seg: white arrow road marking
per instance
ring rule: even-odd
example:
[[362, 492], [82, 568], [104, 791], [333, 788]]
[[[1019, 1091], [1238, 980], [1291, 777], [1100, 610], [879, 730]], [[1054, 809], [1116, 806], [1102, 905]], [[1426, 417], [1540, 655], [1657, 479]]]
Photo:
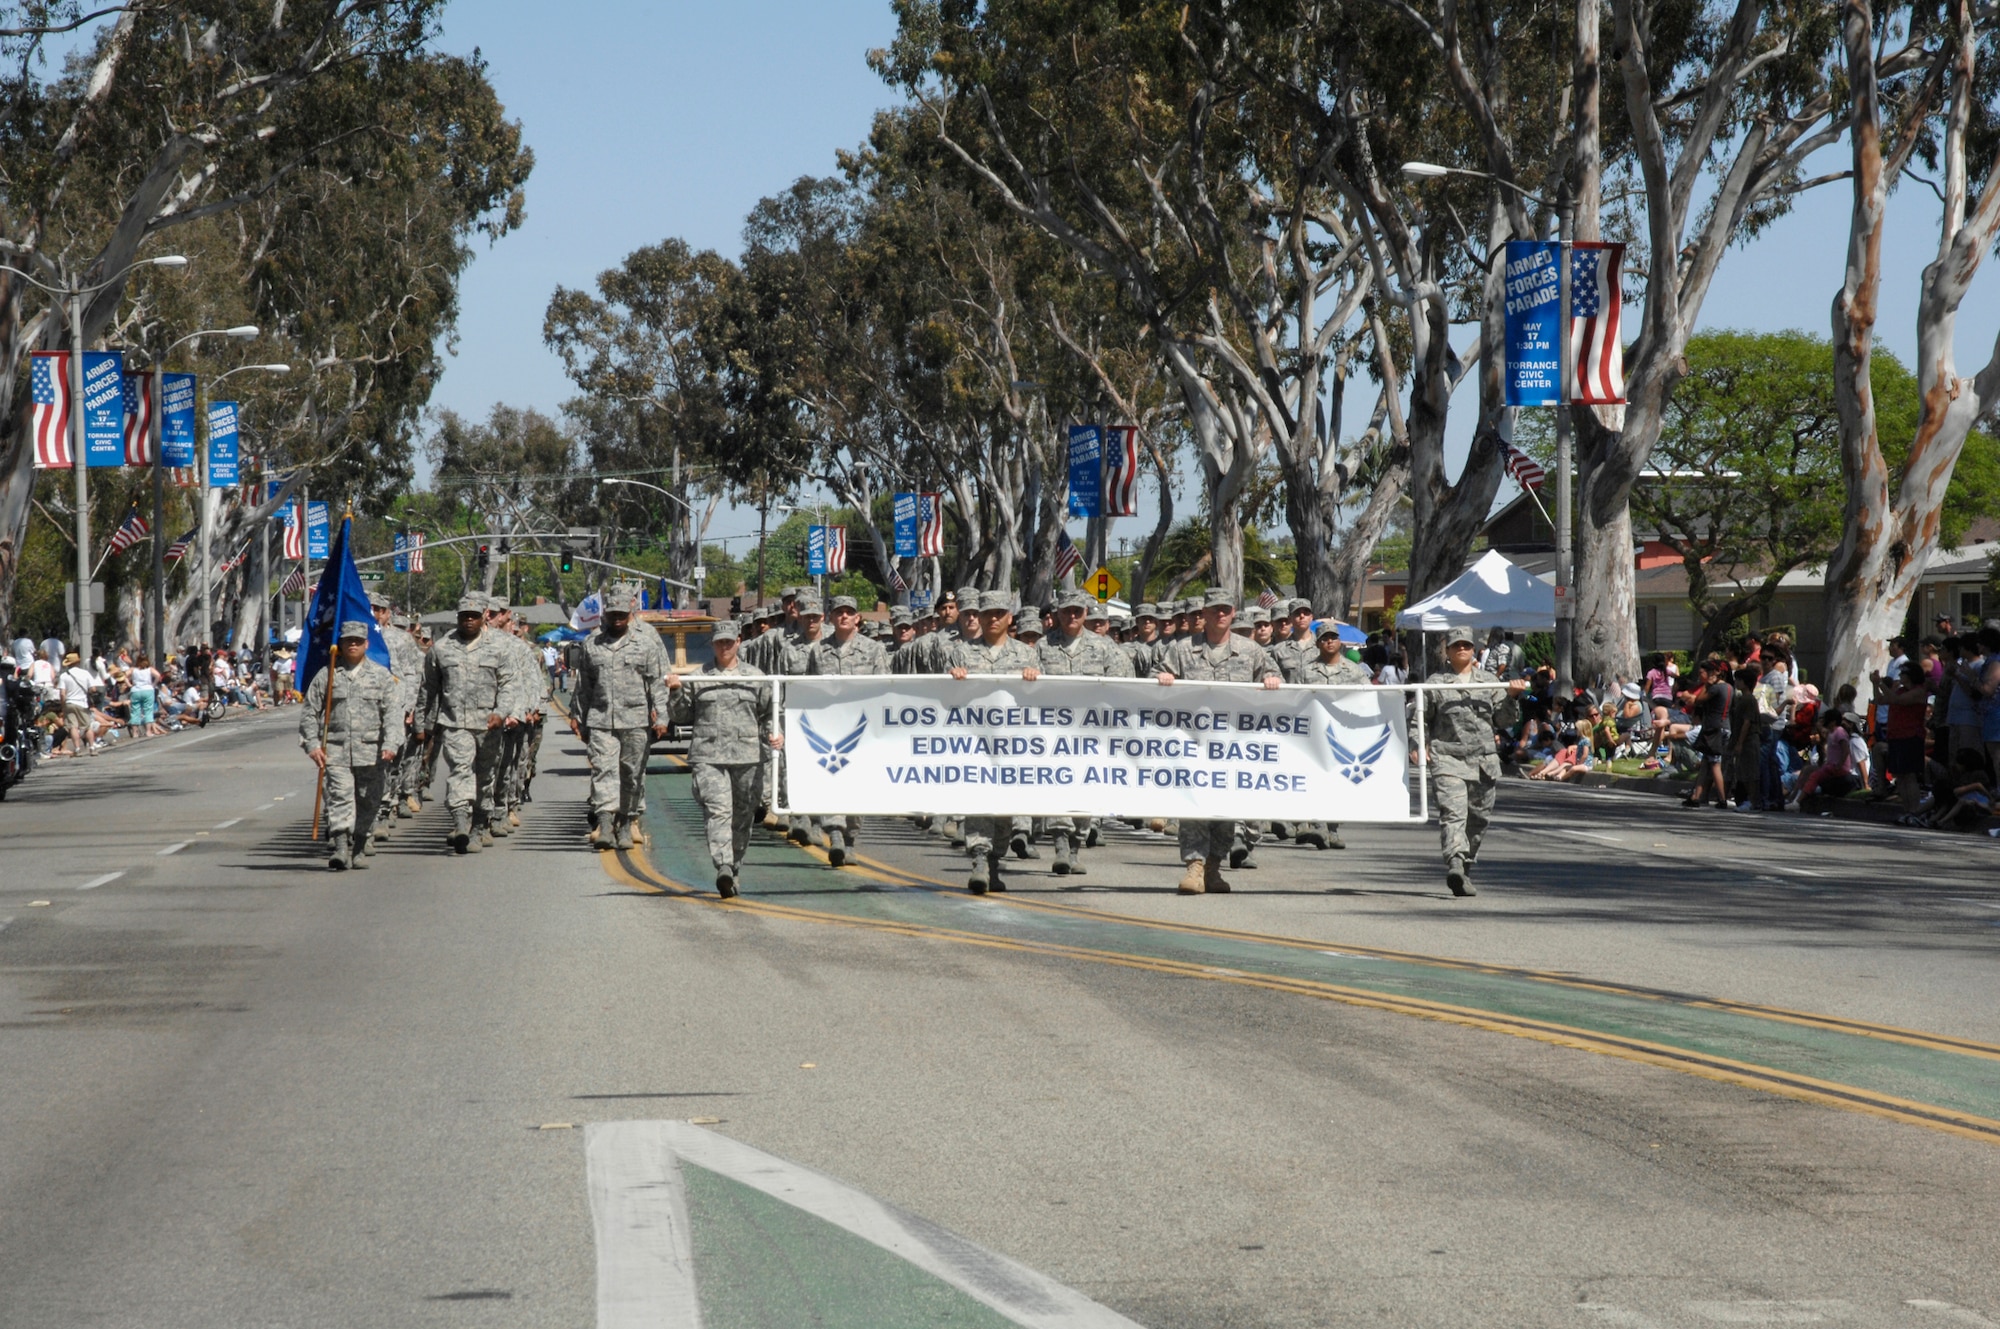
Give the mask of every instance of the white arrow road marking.
[[1951, 1322], [1980, 1329], [1996, 1329], [1995, 1322], [1976, 1312], [1945, 1301], [1924, 1299], [1912, 1299], [1904, 1302], [1909, 1307], [1938, 1316]]
[[1578, 1304], [1578, 1309], [1598, 1323], [1610, 1325], [1623, 1326], [1627, 1329], [1657, 1329], [1656, 1322], [1638, 1311], [1606, 1303], [1584, 1302]]
[[1820, 1323], [1851, 1318], [1855, 1308], [1845, 1300], [1783, 1300], [1693, 1301], [1687, 1303], [1687, 1308], [1699, 1316], [1714, 1322], [1732, 1324], [1791, 1324]]
[[815, 1171], [683, 1121], [593, 1123], [585, 1127], [589, 1188], [598, 1246], [599, 1329], [636, 1329], [639, 1325], [697, 1329], [701, 1321], [694, 1292], [692, 1246], [678, 1160], [687, 1161], [752, 1188], [847, 1231], [903, 1259], [1029, 1329], [1141, 1329], [1137, 1324], [1031, 1269]]
[[75, 889], [79, 891], [91, 890], [107, 884], [125, 875], [124, 870], [120, 870], [101, 875], [79, 885]]

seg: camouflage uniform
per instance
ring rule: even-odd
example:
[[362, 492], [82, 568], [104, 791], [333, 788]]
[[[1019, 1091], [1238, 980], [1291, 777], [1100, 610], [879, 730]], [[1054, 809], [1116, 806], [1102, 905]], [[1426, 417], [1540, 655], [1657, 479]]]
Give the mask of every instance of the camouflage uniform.
[[[1158, 671], [1170, 674], [1177, 680], [1202, 681], [1257, 682], [1282, 673], [1267, 651], [1249, 638], [1232, 633], [1219, 645], [1212, 646], [1199, 634], [1175, 642], [1163, 653]], [[1179, 823], [1179, 847], [1183, 863], [1203, 862], [1207, 872], [1208, 890], [1217, 889], [1221, 879], [1216, 873], [1235, 836], [1234, 822], [1181, 819]], [[1220, 591], [1211, 592], [1209, 603], [1228, 603]]]
[[709, 852], [718, 876], [731, 878], [731, 893], [746, 853], [756, 806], [758, 775], [762, 768], [773, 717], [773, 686], [749, 680], [766, 678], [763, 672], [740, 661], [726, 672], [712, 663], [671, 690], [670, 704], [673, 722], [691, 728], [689, 755], [696, 798], [703, 811]]
[[[970, 675], [1019, 676], [1024, 669], [1041, 669], [1038, 650], [1011, 636], [994, 645], [957, 639], [947, 657], [946, 669], [963, 668]], [[966, 853], [975, 863], [971, 888], [978, 894], [987, 889], [1006, 890], [999, 873], [1000, 858], [994, 848], [1002, 819], [995, 817], [966, 817], [964, 823]], [[1011, 606], [1011, 599], [1006, 592], [989, 591], [981, 594], [980, 613], [1003, 612]], [[1025, 839], [1028, 829], [1028, 818], [1013, 818], [1009, 823], [1009, 839], [1017, 835]]]
[[[422, 732], [442, 734], [440, 745], [446, 766], [446, 803], [453, 816], [453, 846], [465, 852], [481, 842], [494, 804], [494, 774], [501, 743], [501, 728], [488, 728], [490, 716], [507, 717], [507, 700], [516, 684], [518, 656], [501, 642], [500, 634], [482, 629], [476, 637], [467, 638], [458, 629], [436, 640], [425, 658]], [[484, 611], [483, 597], [461, 600], [461, 612]]]
[[[1428, 760], [1439, 817], [1441, 845], [1449, 874], [1463, 876], [1465, 865], [1475, 860], [1495, 804], [1501, 771], [1494, 731], [1509, 723], [1518, 706], [1503, 686], [1453, 688], [1449, 683], [1499, 685], [1497, 676], [1476, 666], [1466, 675], [1442, 675], [1448, 684], [1422, 691]], [[1471, 893], [1469, 882], [1464, 884], [1464, 893]]]
[[492, 825], [495, 835], [506, 836], [518, 819], [512, 814], [519, 805], [530, 736], [529, 713], [539, 708], [545, 696], [544, 675], [539, 657], [527, 643], [507, 628], [491, 628], [499, 634], [498, 640], [516, 657], [515, 679], [502, 714], [516, 723], [503, 731], [495, 779], [496, 785]]
[[[792, 672], [808, 676], [882, 676], [891, 673], [888, 653], [881, 644], [857, 630], [844, 645], [829, 634], [812, 643], [801, 652], [800, 667]], [[809, 817], [810, 824], [826, 838], [831, 862], [841, 867], [858, 827], [858, 817], [850, 816]], [[838, 596], [831, 603], [831, 609], [858, 608], [852, 597]]]
[[[1330, 663], [1320, 661], [1316, 650], [1314, 655], [1299, 671], [1296, 676], [1288, 676], [1287, 682], [1306, 684], [1339, 685], [1370, 685], [1372, 680], [1366, 668], [1340, 654]], [[1298, 843], [1313, 844], [1318, 848], [1346, 848], [1339, 835], [1338, 824], [1323, 822], [1307, 822], [1298, 826], [1294, 837]]]
[[424, 745], [410, 740], [408, 736], [415, 724], [421, 699], [425, 653], [407, 628], [392, 624], [381, 631], [391, 655], [390, 671], [398, 682], [398, 694], [395, 703], [400, 718], [405, 718], [405, 740], [391, 768], [386, 792], [396, 816], [409, 817], [417, 810], [404, 801], [414, 795], [413, 776], [421, 764], [419, 760]]
[[[586, 739], [591, 769], [590, 799], [600, 832], [608, 829], [612, 836], [598, 841], [603, 846], [631, 847], [631, 823], [643, 809], [643, 792], [652, 725], [657, 721], [663, 673], [657, 634], [633, 624], [615, 638], [602, 626], [583, 644], [573, 710]], [[629, 596], [610, 600], [606, 612], [631, 612], [616, 607], [632, 603]]]
[[[400, 748], [405, 730], [397, 703], [400, 686], [390, 671], [366, 657], [354, 666], [335, 663], [317, 672], [306, 689], [300, 721], [301, 743], [306, 752], [325, 749], [325, 806], [332, 868], [355, 865], [374, 824], [388, 768], [380, 754]], [[344, 636], [354, 627], [365, 637], [366, 626], [352, 622], [341, 627]], [[332, 689], [331, 712], [327, 711], [329, 685]]]
[[[1043, 675], [1121, 678], [1135, 677], [1132, 659], [1124, 645], [1085, 630], [1072, 637], [1064, 637], [1059, 627], [1038, 646], [1038, 667]], [[1083, 874], [1086, 870], [1079, 857], [1084, 842], [1095, 829], [1095, 818], [1084, 818], [1081, 826], [1070, 816], [1048, 818], [1043, 824], [1054, 845], [1053, 871], [1058, 875]], [[1064, 597], [1060, 609], [1079, 605], [1082, 597]]]

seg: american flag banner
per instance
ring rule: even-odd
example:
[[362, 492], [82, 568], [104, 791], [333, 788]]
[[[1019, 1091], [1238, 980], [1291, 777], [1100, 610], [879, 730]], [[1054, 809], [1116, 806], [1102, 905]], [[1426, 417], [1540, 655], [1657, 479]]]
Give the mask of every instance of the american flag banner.
[[423, 550], [426, 536], [420, 531], [411, 531], [409, 535], [408, 570], [413, 573], [423, 573], [425, 569]]
[[1136, 425], [1107, 426], [1105, 443], [1106, 469], [1106, 489], [1103, 516], [1131, 516], [1137, 513], [1138, 442]]
[[168, 472], [168, 478], [176, 487], [187, 488], [195, 487], [196, 482], [196, 469], [192, 467], [169, 467]]
[[125, 464], [129, 466], [149, 466], [153, 464], [152, 441], [152, 422], [153, 398], [151, 373], [126, 372], [124, 376], [125, 420]]
[[1503, 439], [1496, 438], [1496, 445], [1499, 450], [1506, 472], [1526, 490], [1540, 490], [1546, 477], [1544, 470], [1532, 458]]
[[130, 512], [111, 540], [106, 554], [114, 554], [124, 551], [147, 537], [151, 532], [150, 523], [136, 509]]
[[1065, 529], [1059, 532], [1056, 554], [1055, 577], [1060, 580], [1080, 565], [1082, 556]]
[[163, 562], [170, 564], [179, 560], [189, 551], [196, 539], [198, 533], [195, 529], [190, 531], [173, 541], [164, 552]]
[[1267, 586], [1260, 592], [1257, 602], [1259, 606], [1267, 610], [1274, 608], [1278, 603], [1278, 598], [1272, 590]]
[[844, 526], [830, 526], [826, 527], [825, 547], [826, 575], [830, 577], [840, 575], [846, 571], [847, 546], [847, 532]]
[[263, 487], [261, 481], [255, 477], [259, 469], [259, 459], [253, 455], [243, 455], [240, 464], [241, 480], [238, 486], [238, 501], [241, 506], [252, 507], [260, 503], [263, 497]]
[[919, 493], [917, 497], [918, 557], [941, 557], [944, 550], [944, 520], [942, 495], [938, 493]]
[[1576, 241], [1568, 247], [1570, 268], [1570, 342], [1572, 378], [1568, 395], [1571, 402], [1594, 405], [1624, 404], [1621, 327], [1622, 293], [1620, 274], [1624, 245]]
[[284, 595], [303, 594], [307, 586], [305, 567], [301, 563], [294, 566], [288, 573], [281, 584], [279, 594]]
[[302, 500], [296, 500], [285, 509], [283, 520], [285, 527], [282, 549], [282, 558], [289, 560], [299, 560], [304, 558], [304, 517]]
[[31, 354], [31, 375], [32, 419], [35, 441], [35, 467], [47, 469], [69, 468], [71, 464], [69, 356], [67, 352], [36, 352]]

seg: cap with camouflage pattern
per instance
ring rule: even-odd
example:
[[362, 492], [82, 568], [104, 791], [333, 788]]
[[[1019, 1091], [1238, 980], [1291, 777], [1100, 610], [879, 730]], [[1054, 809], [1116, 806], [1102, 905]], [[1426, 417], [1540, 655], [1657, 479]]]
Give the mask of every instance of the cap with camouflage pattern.
[[741, 630], [738, 624], [730, 619], [723, 619], [716, 622], [711, 633], [711, 642], [740, 641]]
[[828, 603], [828, 613], [835, 612], [844, 609], [858, 611], [858, 603], [855, 597], [843, 594], [833, 596]]
[[604, 614], [619, 613], [629, 614], [637, 610], [639, 597], [629, 588], [620, 584], [607, 592], [604, 598]]
[[1151, 602], [1142, 602], [1136, 607], [1133, 617], [1137, 620], [1152, 619], [1157, 620], [1163, 617], [1159, 604]]
[[393, 608], [393, 604], [383, 593], [371, 591], [368, 596], [371, 607], [378, 610]]
[[1235, 607], [1235, 599], [1225, 587], [1208, 587], [1199, 607], [1204, 609], [1210, 607]]
[[486, 606], [486, 598], [478, 593], [468, 593], [461, 596], [457, 603], [456, 613], [461, 616], [468, 614], [483, 614]]
[[813, 616], [824, 616], [824, 610], [821, 602], [817, 596], [809, 593], [804, 593], [799, 596], [794, 603], [800, 617]]
[[353, 639], [367, 640], [369, 635], [369, 624], [359, 620], [350, 620], [341, 623], [338, 632], [338, 638], [343, 641]]
[[1107, 606], [1103, 603], [1092, 598], [1086, 607], [1085, 622], [1108, 622], [1110, 617]]
[[1014, 599], [1012, 593], [1005, 590], [995, 589], [979, 593], [978, 606], [980, 613], [1011, 613], [1014, 608]]

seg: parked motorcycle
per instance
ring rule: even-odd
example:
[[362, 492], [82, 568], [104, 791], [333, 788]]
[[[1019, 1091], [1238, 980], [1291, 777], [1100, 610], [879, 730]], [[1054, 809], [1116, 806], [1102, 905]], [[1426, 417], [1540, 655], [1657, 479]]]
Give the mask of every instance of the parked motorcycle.
[[34, 688], [18, 676], [13, 663], [0, 663], [0, 800], [4, 800], [13, 786], [26, 778], [33, 769], [40, 755], [40, 737], [33, 724], [38, 705]]

